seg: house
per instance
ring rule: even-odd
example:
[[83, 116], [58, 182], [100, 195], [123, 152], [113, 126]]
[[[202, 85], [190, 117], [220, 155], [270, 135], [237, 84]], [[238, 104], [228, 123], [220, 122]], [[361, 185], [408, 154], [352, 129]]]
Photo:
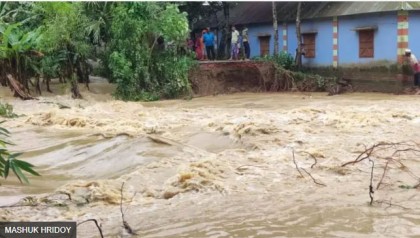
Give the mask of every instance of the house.
[[[371, 63], [392, 63], [402, 62], [402, 56], [406, 48], [410, 48], [414, 54], [420, 55], [420, 2], [404, 2], [303, 2], [301, 10], [301, 30], [305, 53], [303, 64], [310, 67], [323, 66], [343, 67]], [[272, 54], [274, 47], [274, 35], [272, 15], [272, 2], [240, 2], [230, 9], [229, 23], [240, 26], [247, 25], [249, 34], [251, 53], [251, 57]], [[296, 22], [297, 2], [276, 2], [278, 19], [279, 49], [289, 53], [295, 57], [297, 47]], [[219, 13], [218, 19], [223, 19], [223, 14]], [[210, 24], [215, 28], [215, 24]]]

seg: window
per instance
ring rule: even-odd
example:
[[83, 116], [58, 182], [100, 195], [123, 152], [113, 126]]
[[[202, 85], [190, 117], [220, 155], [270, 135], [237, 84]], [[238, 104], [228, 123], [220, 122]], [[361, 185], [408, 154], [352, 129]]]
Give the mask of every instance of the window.
[[269, 55], [270, 53], [269, 47], [270, 45], [270, 36], [261, 36], [259, 37], [260, 45], [260, 56], [262, 56]]
[[316, 33], [304, 33], [302, 34], [303, 38], [303, 49], [305, 54], [304, 55], [305, 58], [315, 58], [315, 39]]
[[370, 30], [360, 30], [359, 33], [359, 57], [362, 58], [373, 58], [374, 56], [374, 30], [372, 29], [368, 29]]

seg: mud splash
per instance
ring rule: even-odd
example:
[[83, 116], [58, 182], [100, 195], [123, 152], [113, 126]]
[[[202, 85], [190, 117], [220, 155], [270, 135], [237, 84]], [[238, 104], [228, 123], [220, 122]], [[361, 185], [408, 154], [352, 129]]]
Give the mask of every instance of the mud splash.
[[[20, 186], [15, 179], [2, 181], [0, 203], [7, 204], [18, 202], [14, 207], [2, 208], [0, 220], [83, 220], [95, 217], [101, 224], [106, 237], [122, 237], [126, 235], [121, 225], [120, 202], [122, 193], [126, 220], [140, 237], [397, 237], [420, 236], [420, 194], [418, 189], [405, 189], [418, 182], [415, 177], [420, 173], [417, 154], [401, 154], [404, 163], [415, 176], [406, 173], [396, 164], [392, 164], [384, 179], [385, 186], [375, 192], [375, 205], [370, 207], [368, 192], [371, 164], [367, 161], [354, 166], [340, 167], [343, 163], [355, 159], [364, 148], [380, 141], [413, 141], [419, 144], [420, 114], [417, 106], [418, 96], [400, 96], [380, 94], [351, 94], [329, 97], [322, 94], [240, 94], [225, 96], [197, 98], [190, 101], [178, 100], [147, 103], [126, 103], [104, 98], [96, 99], [93, 93], [85, 92], [86, 100], [71, 100], [67, 95], [42, 97], [39, 101], [27, 102], [5, 98], [22, 117], [7, 121], [6, 126], [12, 131], [15, 151], [25, 151], [24, 159], [35, 164], [43, 175], [39, 178], [31, 178], [32, 186]], [[97, 237], [97, 231], [93, 225], [85, 224], [78, 228], [80, 237]], [[379, 182], [384, 163], [377, 157], [374, 182]], [[295, 166], [303, 168], [325, 187], [315, 184], [310, 176], [299, 174]], [[296, 166], [292, 161], [292, 151], [295, 151]], [[59, 103], [70, 108], [60, 108]]]

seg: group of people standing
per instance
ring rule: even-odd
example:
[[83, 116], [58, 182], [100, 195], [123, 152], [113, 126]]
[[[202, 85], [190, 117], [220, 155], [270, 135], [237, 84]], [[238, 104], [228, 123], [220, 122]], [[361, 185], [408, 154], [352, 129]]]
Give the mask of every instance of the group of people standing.
[[[191, 39], [188, 40], [188, 46], [190, 49], [195, 51], [197, 61], [198, 60], [215, 60], [216, 58], [215, 47], [216, 49], [216, 38], [214, 34], [208, 26], [207, 28], [202, 31], [200, 35], [196, 36], [195, 42]], [[231, 49], [230, 60], [237, 60], [240, 58], [239, 56], [241, 45], [243, 45], [244, 49], [245, 56], [245, 60], [249, 60], [250, 56], [250, 51], [248, 33], [248, 28], [244, 27], [241, 34], [236, 30], [235, 26], [232, 26], [231, 39]]]
[[242, 35], [237, 31], [235, 26], [232, 26], [231, 44], [231, 48], [230, 59], [228, 60], [238, 60], [241, 46], [242, 44], [244, 48], [245, 57], [245, 61], [250, 59], [250, 50], [248, 32], [248, 28], [245, 26], [242, 31]]
[[214, 60], [216, 59], [215, 48], [215, 36], [214, 34], [209, 27], [202, 31], [200, 35], [196, 36], [195, 42], [190, 39], [189, 40], [188, 44], [190, 49], [195, 51], [197, 61], [198, 60]]

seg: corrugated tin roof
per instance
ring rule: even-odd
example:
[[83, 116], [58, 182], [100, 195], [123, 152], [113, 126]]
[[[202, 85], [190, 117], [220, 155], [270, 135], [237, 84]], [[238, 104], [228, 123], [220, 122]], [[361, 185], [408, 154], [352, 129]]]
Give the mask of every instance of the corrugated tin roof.
[[[397, 11], [402, 9], [411, 10], [420, 10], [420, 2], [406, 2], [402, 1], [398, 2], [321, 2], [310, 1], [312, 2], [302, 2], [301, 19], [323, 18], [328, 17], [382, 12]], [[230, 9], [230, 24], [248, 24], [272, 22], [272, 2], [261, 2], [239, 2], [235, 3], [229, 2], [235, 6]], [[279, 22], [286, 21], [292, 21], [296, 19], [297, 2], [276, 2], [278, 18]], [[216, 26], [214, 19], [207, 19], [196, 26], [207, 25]], [[223, 12], [219, 12], [218, 15], [219, 22], [224, 20]], [[209, 24], [210, 21], [214, 24]]]
[[322, 17], [341, 16], [358, 14], [373, 13], [378, 12], [397, 11], [402, 9], [409, 10], [420, 10], [420, 2], [406, 2], [402, 1], [398, 2], [388, 2], [384, 1], [382, 2], [330, 2], [316, 12], [307, 16], [309, 18]]

